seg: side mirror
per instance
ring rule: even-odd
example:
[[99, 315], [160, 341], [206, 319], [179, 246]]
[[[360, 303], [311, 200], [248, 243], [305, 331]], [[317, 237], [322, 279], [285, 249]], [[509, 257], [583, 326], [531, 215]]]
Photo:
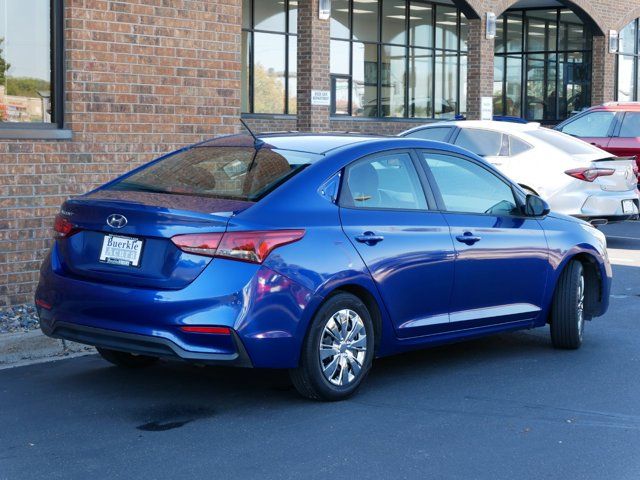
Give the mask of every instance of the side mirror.
[[550, 212], [550, 208], [547, 202], [543, 200], [543, 199], [536, 195], [529, 194], [526, 198], [525, 207], [525, 215], [533, 217], [539, 217], [548, 215]]

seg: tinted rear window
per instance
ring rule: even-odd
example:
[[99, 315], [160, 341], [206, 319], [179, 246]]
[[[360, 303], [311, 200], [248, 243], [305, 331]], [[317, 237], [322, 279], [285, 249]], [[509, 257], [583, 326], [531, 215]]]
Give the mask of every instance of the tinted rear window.
[[587, 154], [591, 154], [598, 153], [598, 150], [587, 143], [583, 141], [562, 133], [544, 128], [540, 128], [525, 132], [530, 136], [547, 143], [554, 147], [572, 155]]
[[256, 201], [263, 197], [307, 166], [319, 159], [320, 155], [302, 152], [264, 148], [257, 150], [252, 147], [213, 147], [201, 146], [178, 152], [150, 165], [110, 186], [114, 190], [124, 190], [143, 191], [172, 194], [204, 196], [216, 198]]

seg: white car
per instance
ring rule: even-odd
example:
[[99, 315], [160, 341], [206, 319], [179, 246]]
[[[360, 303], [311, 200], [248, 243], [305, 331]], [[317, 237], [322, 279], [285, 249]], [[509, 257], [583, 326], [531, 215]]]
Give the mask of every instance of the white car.
[[637, 167], [634, 160], [614, 157], [609, 153], [571, 136], [542, 127], [537, 123], [524, 124], [492, 121], [450, 121], [421, 126], [404, 132], [401, 136], [428, 139], [457, 145], [481, 156], [519, 184], [526, 192], [539, 195], [548, 202], [552, 210], [598, 223], [621, 221], [638, 217], [640, 206], [640, 197], [638, 191]]

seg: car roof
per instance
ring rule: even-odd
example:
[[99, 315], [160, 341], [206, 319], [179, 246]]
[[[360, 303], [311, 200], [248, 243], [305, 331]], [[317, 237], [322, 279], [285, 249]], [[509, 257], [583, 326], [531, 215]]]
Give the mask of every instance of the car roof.
[[[267, 146], [275, 149], [296, 151], [315, 154], [325, 154], [332, 150], [346, 146], [378, 140], [397, 138], [388, 136], [359, 134], [324, 134], [288, 133], [279, 133], [257, 134], [256, 136], [259, 141], [264, 142], [262, 146]], [[255, 146], [255, 142], [254, 138], [246, 134], [240, 134], [221, 137], [206, 141], [195, 146], [202, 147], [229, 146], [238, 147], [250, 147]]]
[[640, 102], [609, 102], [601, 105], [593, 106], [587, 110], [594, 111], [602, 110], [607, 111], [640, 111]]
[[414, 128], [406, 132], [407, 133], [419, 130], [426, 128], [430, 128], [447, 126], [463, 128], [471, 128], [486, 129], [504, 132], [524, 132], [538, 129], [541, 125], [536, 122], [522, 123], [481, 120], [461, 120], [457, 121], [447, 121], [434, 123]]

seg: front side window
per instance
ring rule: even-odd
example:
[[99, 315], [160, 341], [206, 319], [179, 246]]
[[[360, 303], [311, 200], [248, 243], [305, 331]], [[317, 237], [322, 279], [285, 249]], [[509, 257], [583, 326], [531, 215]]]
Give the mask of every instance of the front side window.
[[296, 114], [297, 66], [297, 0], [243, 0], [242, 53], [241, 90], [242, 88], [241, 103], [243, 113], [272, 114]]
[[422, 210], [427, 210], [426, 199], [416, 171], [408, 153], [392, 153], [358, 161], [346, 168], [340, 199], [340, 205], [351, 208]]
[[586, 114], [569, 123], [562, 128], [562, 132], [566, 134], [578, 137], [608, 137], [610, 128], [615, 117], [615, 112], [601, 111]]
[[332, 84], [332, 115], [344, 115], [368, 117], [425, 118], [451, 118], [466, 111], [467, 20], [461, 12], [454, 7], [426, 1], [388, 0], [359, 1], [333, 0], [332, 5], [330, 57]]
[[542, 8], [538, 9], [513, 9], [498, 17], [494, 65], [494, 108], [496, 115], [518, 116], [530, 120], [556, 122], [564, 119], [590, 105], [592, 40], [592, 34], [576, 14], [567, 8]]
[[0, 0], [0, 121], [5, 123], [58, 124], [62, 127], [62, 99], [63, 77], [61, 57], [62, 45], [62, 33], [59, 28], [62, 12], [62, 3], [56, 0]]
[[617, 54], [616, 91], [616, 100], [621, 101], [638, 101], [640, 98], [639, 86], [640, 72], [639, 64], [640, 56], [640, 19], [636, 19], [625, 27], [620, 33], [619, 38], [619, 46]]
[[468, 150], [480, 156], [487, 157], [498, 156], [502, 154], [504, 149], [508, 155], [508, 145], [503, 149], [503, 134], [495, 131], [475, 129], [466, 129], [461, 129], [455, 141], [455, 145]]
[[459, 157], [423, 152], [421, 156], [426, 165], [432, 173], [447, 211], [463, 213], [497, 215], [513, 215], [518, 213], [517, 203], [510, 185], [485, 168], [471, 161]]

